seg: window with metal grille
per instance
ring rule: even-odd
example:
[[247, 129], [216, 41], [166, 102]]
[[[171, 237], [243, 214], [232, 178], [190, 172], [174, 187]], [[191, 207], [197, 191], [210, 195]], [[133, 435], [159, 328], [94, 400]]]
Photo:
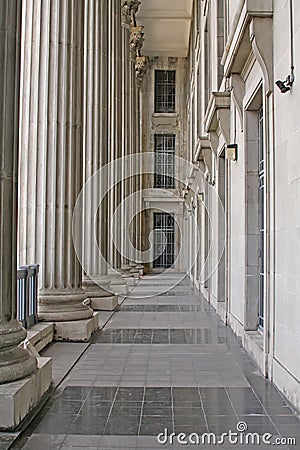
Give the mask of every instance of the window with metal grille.
[[173, 214], [163, 213], [154, 213], [154, 253], [153, 268], [167, 268], [171, 267], [174, 263], [174, 249], [175, 223]]
[[175, 70], [155, 70], [155, 113], [171, 113], [175, 112]]
[[175, 186], [174, 172], [175, 166], [175, 135], [155, 135], [155, 160], [154, 183], [154, 187], [159, 188], [174, 188]]

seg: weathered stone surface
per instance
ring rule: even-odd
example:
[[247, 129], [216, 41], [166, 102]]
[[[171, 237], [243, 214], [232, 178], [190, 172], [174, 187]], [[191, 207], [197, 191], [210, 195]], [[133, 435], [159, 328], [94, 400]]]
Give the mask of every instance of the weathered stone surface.
[[31, 409], [35, 407], [49, 388], [51, 384], [52, 370], [51, 358], [38, 357], [38, 367], [36, 371], [28, 377], [22, 380], [9, 383], [0, 386], [0, 430], [12, 430], [18, 426], [25, 418]]
[[54, 325], [55, 332], [54, 339], [58, 341], [65, 341], [84, 342], [88, 341], [94, 331], [96, 331], [99, 327], [99, 313], [94, 312], [92, 317], [88, 319], [84, 320], [64, 321], [55, 322]]

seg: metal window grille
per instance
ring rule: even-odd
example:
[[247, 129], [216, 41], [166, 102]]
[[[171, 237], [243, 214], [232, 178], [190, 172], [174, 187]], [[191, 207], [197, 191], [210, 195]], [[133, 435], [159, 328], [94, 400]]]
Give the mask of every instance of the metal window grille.
[[154, 187], [159, 188], [175, 188], [175, 180], [174, 176], [175, 168], [175, 135], [155, 135], [155, 160], [154, 183]]
[[174, 242], [175, 230], [174, 217], [172, 214], [164, 213], [154, 213], [154, 255], [153, 268], [167, 268], [171, 267], [174, 263], [174, 252], [175, 246]]
[[22, 266], [17, 272], [17, 315], [18, 319], [26, 329], [32, 325], [38, 322], [37, 313], [38, 285], [38, 279], [39, 265], [32, 265], [28, 266]]
[[258, 170], [259, 174], [259, 238], [259, 296], [258, 303], [259, 315], [258, 320], [259, 328], [262, 329], [264, 328], [264, 290], [265, 282], [264, 259], [264, 254], [265, 232], [264, 226], [265, 206], [264, 194], [265, 186], [265, 175], [264, 152], [264, 134], [263, 130], [264, 124], [263, 110], [261, 109], [258, 114], [258, 140], [259, 166]]
[[175, 112], [175, 70], [155, 70], [155, 113], [171, 113]]

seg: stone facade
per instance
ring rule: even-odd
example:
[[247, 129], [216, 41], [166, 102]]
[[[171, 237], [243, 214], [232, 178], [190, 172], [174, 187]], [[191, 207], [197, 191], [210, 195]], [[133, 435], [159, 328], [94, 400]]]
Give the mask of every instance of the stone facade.
[[[219, 197], [224, 211], [219, 209], [212, 189], [204, 194], [205, 214], [202, 207], [194, 212], [201, 235], [201, 246], [210, 246], [210, 251], [201, 251], [196, 264], [190, 267], [190, 277], [227, 324], [241, 337], [245, 347], [258, 364], [263, 374], [274, 382], [296, 408], [300, 408], [299, 373], [299, 324], [296, 319], [299, 315], [297, 269], [299, 265], [297, 248], [299, 240], [299, 220], [297, 206], [300, 167], [297, 154], [299, 124], [296, 111], [299, 100], [298, 87], [296, 81], [287, 93], [282, 93], [275, 84], [275, 80], [284, 80], [291, 70], [290, 2], [258, 1], [200, 1], [194, 8], [189, 55], [189, 65], [192, 69], [188, 97], [188, 122], [190, 126], [188, 142], [194, 162], [207, 176], [207, 180]], [[292, 1], [294, 50], [298, 46], [300, 9], [298, 3]], [[202, 279], [202, 271], [206, 256], [210, 261], [208, 274]], [[205, 227], [205, 215], [209, 214], [212, 226]], [[225, 227], [220, 219], [223, 214]], [[298, 58], [295, 51], [295, 67]], [[191, 245], [188, 252], [194, 252]], [[261, 307], [263, 317], [259, 317]]]

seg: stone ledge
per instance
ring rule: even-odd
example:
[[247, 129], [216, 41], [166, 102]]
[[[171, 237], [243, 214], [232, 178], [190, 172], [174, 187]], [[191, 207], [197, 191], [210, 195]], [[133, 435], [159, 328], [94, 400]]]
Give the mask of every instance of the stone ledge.
[[94, 298], [90, 298], [90, 305], [93, 310], [111, 311], [115, 310], [118, 305], [118, 297], [119, 296], [116, 295], [112, 296]]
[[49, 344], [53, 341], [54, 337], [54, 324], [52, 323], [45, 323], [39, 322], [38, 324], [34, 325], [28, 330], [27, 331], [27, 338], [39, 353], [42, 350]]
[[52, 376], [52, 358], [40, 357], [38, 358], [38, 369], [30, 377], [11, 383], [0, 385], [0, 430], [13, 430], [17, 428], [26, 417], [29, 412], [37, 405], [43, 396], [48, 390], [50, 388]]
[[91, 336], [99, 327], [99, 313], [95, 312], [91, 318], [83, 320], [55, 322], [54, 327], [55, 332], [54, 337], [54, 341], [63, 341], [84, 342], [88, 341]]

